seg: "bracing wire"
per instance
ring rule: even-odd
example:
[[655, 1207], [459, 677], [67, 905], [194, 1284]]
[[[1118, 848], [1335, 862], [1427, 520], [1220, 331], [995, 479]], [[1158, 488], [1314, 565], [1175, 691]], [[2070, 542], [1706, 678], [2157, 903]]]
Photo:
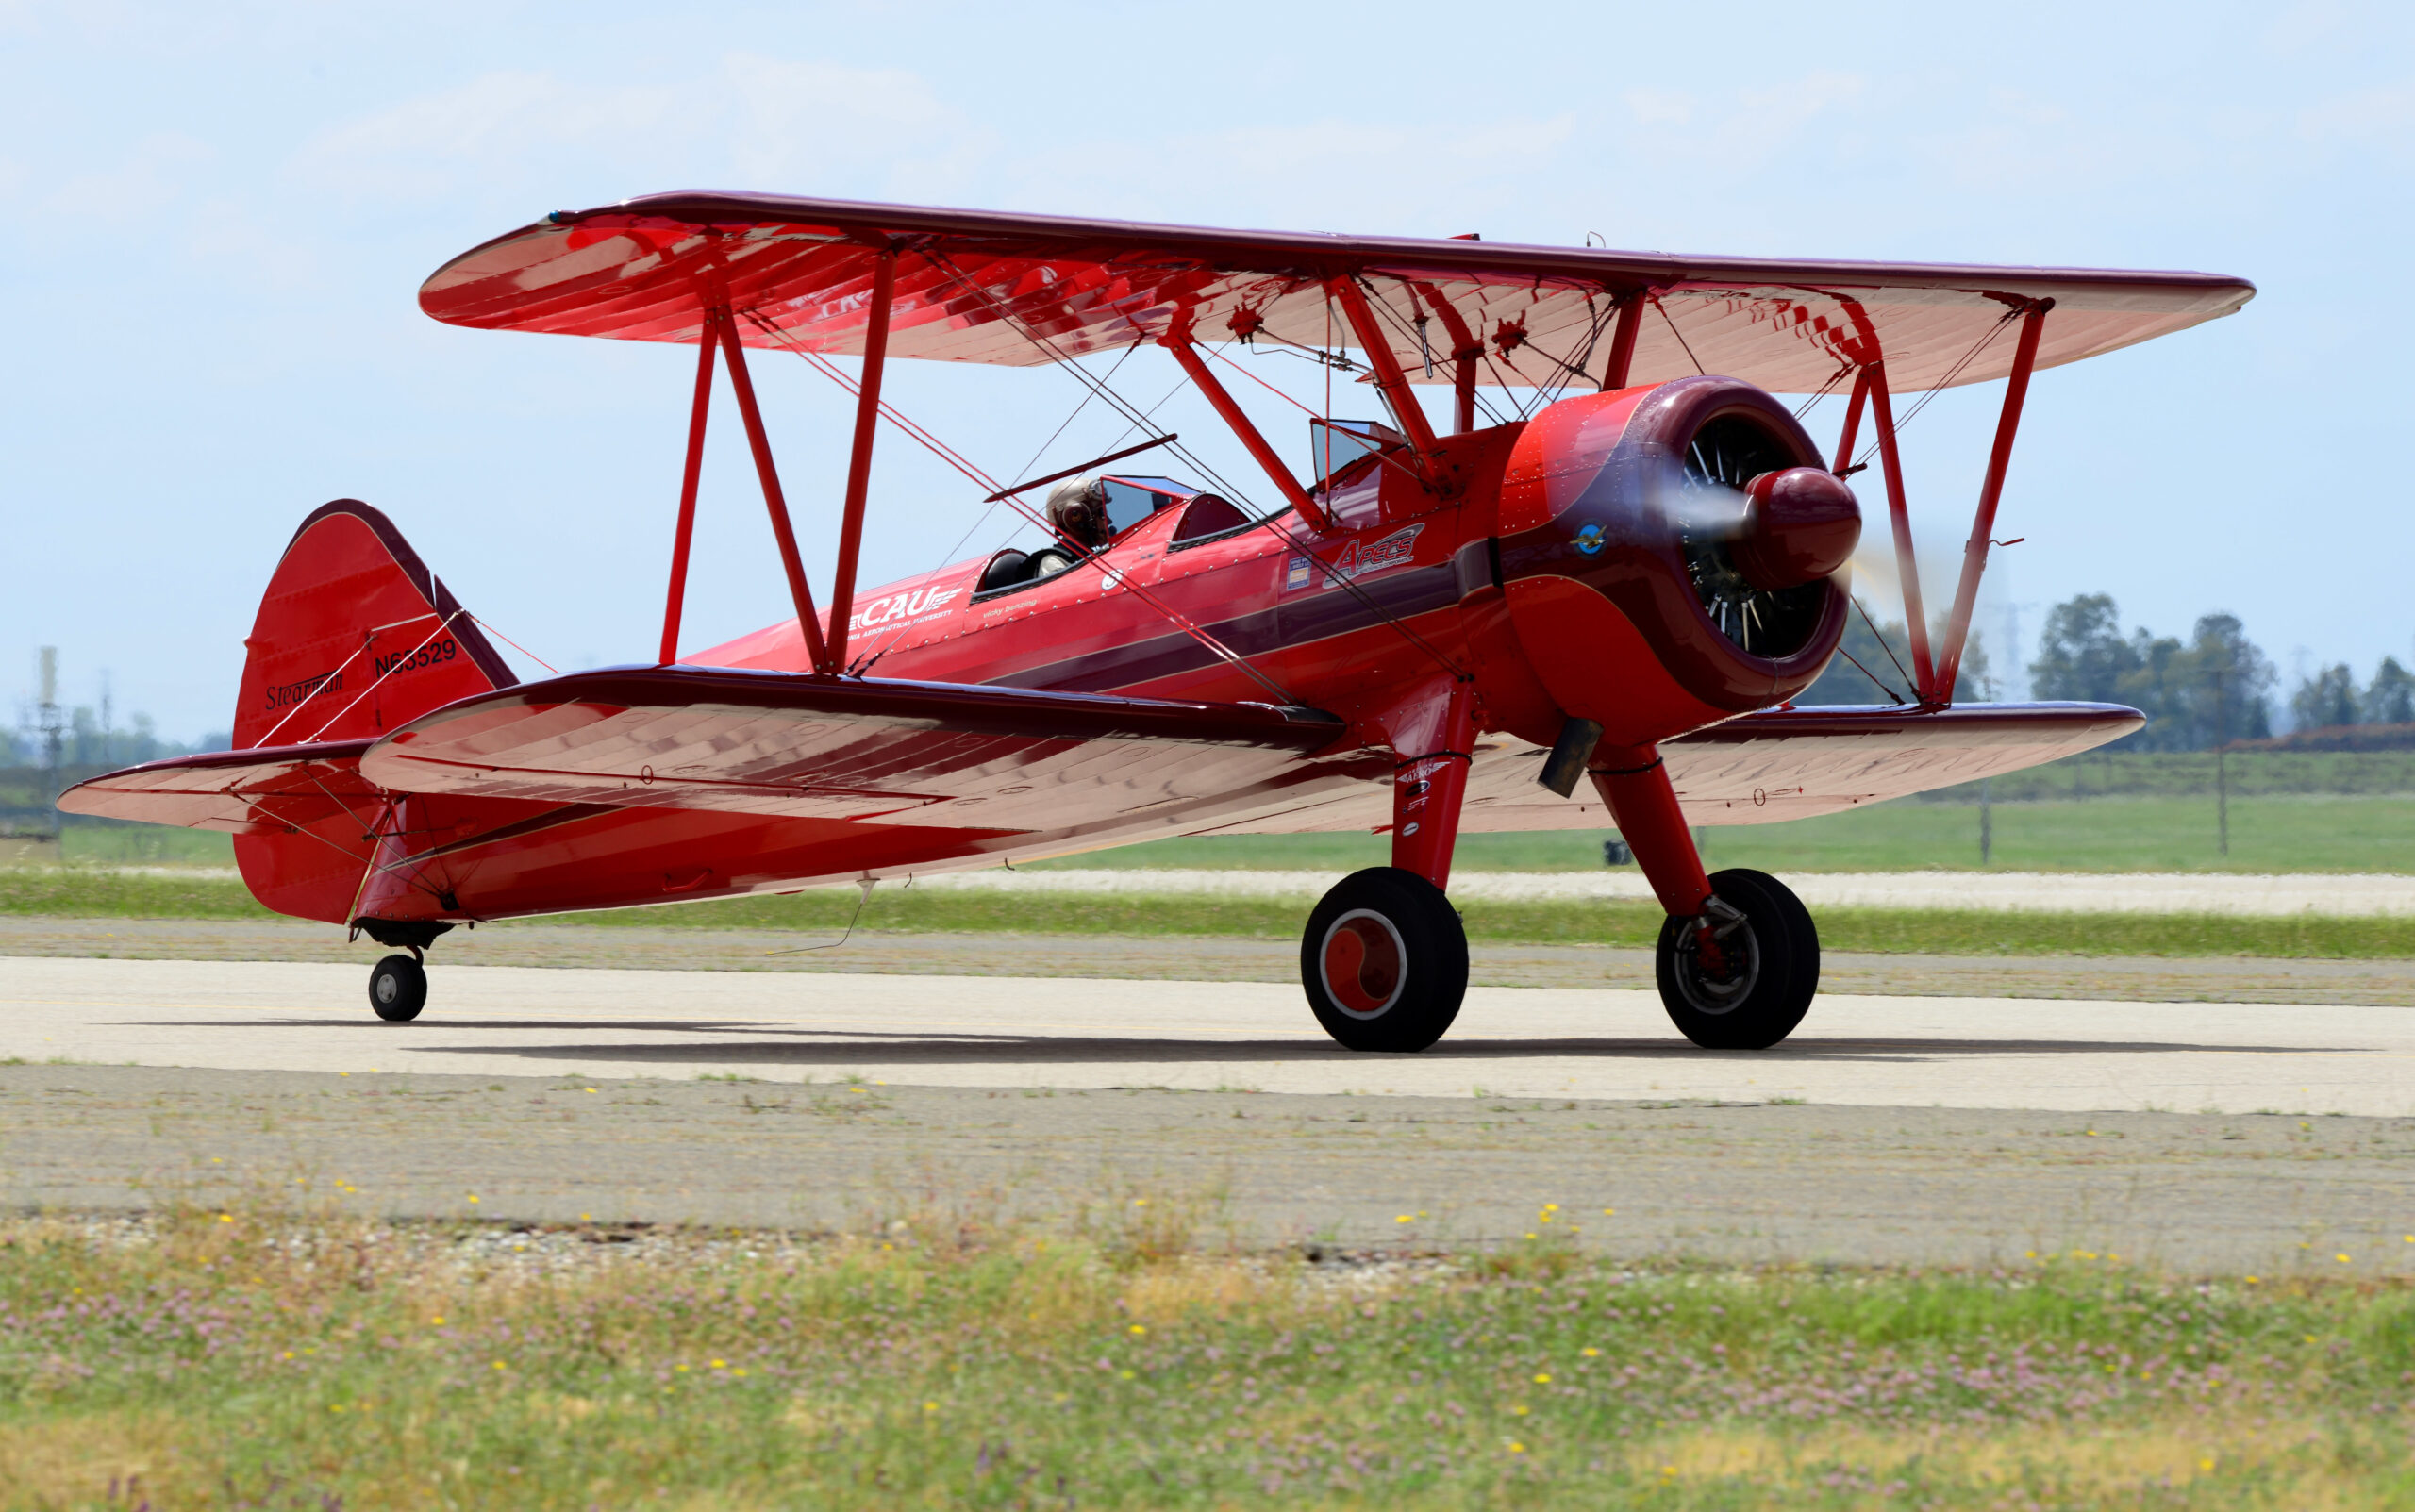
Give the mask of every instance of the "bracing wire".
[[[1000, 319], [1104, 400], [1136, 424], [1146, 424], [1147, 416], [1080, 367], [1068, 353], [1030, 326], [991, 291], [975, 282], [945, 254], [933, 252], [929, 258], [951, 275], [963, 290], [988, 304]], [[1278, 512], [1269, 512], [1256, 522], [1305, 554], [1334, 583], [1454, 677], [1465, 676], [1463, 669], [1375, 601], [1367, 591], [1316, 554], [1309, 544], [1280, 525]], [[1167, 449], [1228, 495], [1249, 502], [1251, 495], [1221, 475], [1188, 448], [1175, 443]]]
[[[1300, 701], [1257, 667], [1128, 575], [1100, 562], [1101, 573], [1110, 585], [1124, 588], [1176, 627], [1288, 705], [1299, 706]], [[1006, 487], [883, 400], [879, 411], [985, 490], [995, 492]], [[859, 385], [820, 354], [811, 353], [775, 330], [775, 338], [849, 392], [859, 392]], [[1003, 501], [1044, 531], [1051, 528], [1045, 519], [1017, 498]], [[1110, 390], [1098, 390], [1118, 411], [1133, 416], [1130, 406]], [[1097, 381], [1085, 372], [1079, 374], [1084, 382], [1097, 388]], [[759, 326], [770, 328], [758, 314], [748, 312]], [[1145, 424], [1145, 414], [1136, 420]]]

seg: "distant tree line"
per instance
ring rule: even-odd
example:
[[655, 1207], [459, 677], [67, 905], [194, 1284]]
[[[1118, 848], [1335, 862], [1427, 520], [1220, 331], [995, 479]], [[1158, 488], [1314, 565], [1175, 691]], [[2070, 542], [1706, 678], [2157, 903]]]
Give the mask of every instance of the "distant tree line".
[[[2032, 698], [2126, 704], [2149, 715], [2147, 725], [2111, 749], [2174, 752], [2208, 750], [2228, 742], [2269, 739], [2275, 733], [2277, 671], [2235, 615], [2217, 611], [2198, 618], [2188, 639], [2157, 635], [2141, 625], [2124, 630], [2115, 599], [2103, 593], [2077, 596], [2051, 609], [2029, 671]], [[2334, 663], [2301, 680], [2281, 711], [2292, 732], [2415, 723], [2415, 674], [2392, 656], [2383, 656], [2371, 680], [2360, 685], [2348, 663]], [[1824, 705], [1890, 702], [1910, 692], [1910, 657], [1903, 624], [1893, 620], [1875, 626], [1858, 613], [1851, 619], [1839, 655], [1797, 703]], [[1982, 638], [1974, 631], [1954, 695], [1958, 701], [1998, 697]]]

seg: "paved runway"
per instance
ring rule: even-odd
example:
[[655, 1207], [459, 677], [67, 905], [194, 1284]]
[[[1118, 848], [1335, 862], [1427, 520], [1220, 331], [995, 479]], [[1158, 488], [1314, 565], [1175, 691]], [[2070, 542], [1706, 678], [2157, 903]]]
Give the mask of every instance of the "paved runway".
[[1309, 1021], [1296, 988], [1277, 984], [879, 975], [809, 976], [685, 972], [433, 967], [429, 1013], [413, 1025], [383, 1025], [368, 1014], [361, 965], [0, 957], [0, 1058], [250, 1070], [691, 1078], [708, 1075], [970, 1087], [1235, 1088], [1269, 1092], [1754, 1102], [2024, 1109], [2415, 1114], [2415, 1010], [2385, 1007], [1824, 996], [1798, 1035], [1775, 1052], [1710, 1055], [1679, 1040], [1650, 992], [1476, 988], [1450, 1038], [1421, 1056], [1366, 1056], [1339, 1052]]

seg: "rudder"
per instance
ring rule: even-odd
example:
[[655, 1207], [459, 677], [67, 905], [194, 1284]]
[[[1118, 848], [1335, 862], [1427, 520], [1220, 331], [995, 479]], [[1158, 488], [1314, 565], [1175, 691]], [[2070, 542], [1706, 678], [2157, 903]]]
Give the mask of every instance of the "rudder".
[[233, 728], [235, 748], [371, 738], [460, 698], [511, 685], [518, 681], [469, 615], [380, 511], [357, 500], [337, 500], [315, 509], [295, 532], [269, 582], [250, 637]]

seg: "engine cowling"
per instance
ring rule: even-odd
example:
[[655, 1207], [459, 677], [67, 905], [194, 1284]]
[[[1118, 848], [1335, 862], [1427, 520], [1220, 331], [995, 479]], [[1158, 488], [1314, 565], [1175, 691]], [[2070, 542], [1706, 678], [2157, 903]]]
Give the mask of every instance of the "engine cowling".
[[1815, 679], [1840, 640], [1850, 605], [1845, 564], [1858, 540], [1861, 515], [1850, 487], [1826, 470], [1813, 442], [1787, 408], [1763, 390], [1735, 378], [1707, 376], [1562, 401], [1540, 412], [1518, 438], [1506, 473], [1500, 507], [1500, 570], [1513, 630], [1536, 676], [1563, 714], [1597, 720], [1615, 742], [1640, 745], [1787, 699]]

